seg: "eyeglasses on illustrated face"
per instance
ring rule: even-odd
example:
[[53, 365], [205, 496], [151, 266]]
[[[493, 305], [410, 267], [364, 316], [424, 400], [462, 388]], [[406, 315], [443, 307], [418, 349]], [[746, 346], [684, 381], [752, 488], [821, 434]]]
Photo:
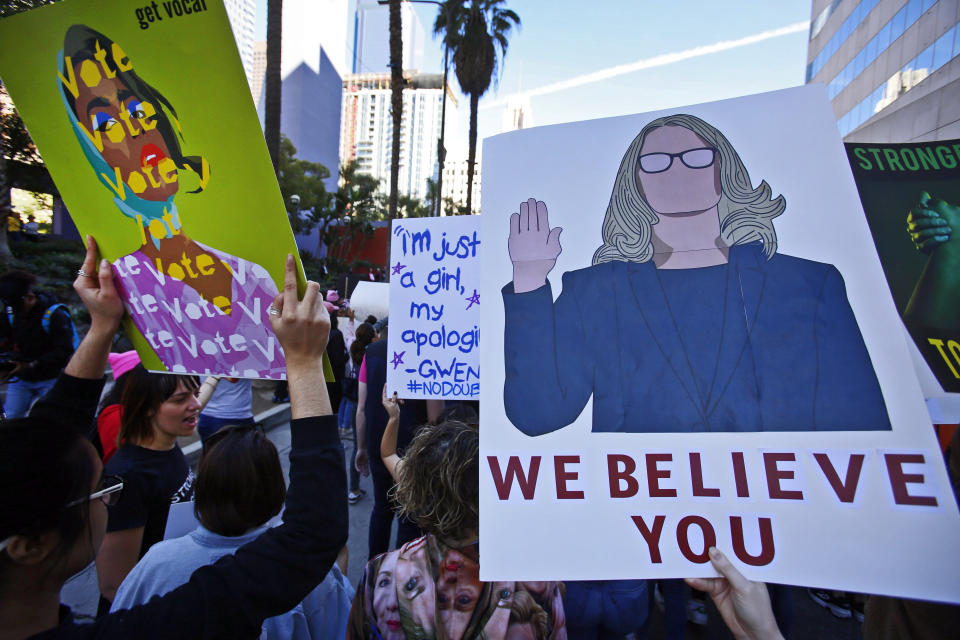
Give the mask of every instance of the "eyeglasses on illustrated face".
[[715, 160], [716, 149], [711, 147], [704, 147], [686, 150], [678, 153], [657, 152], [641, 155], [638, 161], [639, 168], [645, 173], [652, 174], [666, 171], [672, 166], [674, 158], [678, 158], [687, 167], [693, 169], [705, 168], [711, 166]]
[[70, 502], [66, 506], [67, 508], [72, 507], [87, 501], [92, 501], [98, 499], [108, 506], [115, 505], [119, 500], [124, 484], [123, 479], [117, 476], [105, 476], [102, 480], [100, 484], [102, 488], [85, 498], [80, 498]]

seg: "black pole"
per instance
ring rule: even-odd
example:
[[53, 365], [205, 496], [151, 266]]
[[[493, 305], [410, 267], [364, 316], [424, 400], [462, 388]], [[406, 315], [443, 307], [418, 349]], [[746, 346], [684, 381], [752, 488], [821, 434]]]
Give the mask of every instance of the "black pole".
[[444, 138], [445, 130], [445, 120], [446, 100], [448, 76], [448, 48], [445, 44], [444, 53], [444, 71], [442, 91], [442, 100], [441, 129], [438, 144], [438, 165], [439, 169], [438, 173], [437, 190], [435, 208], [435, 216], [441, 216], [443, 175], [445, 156]]

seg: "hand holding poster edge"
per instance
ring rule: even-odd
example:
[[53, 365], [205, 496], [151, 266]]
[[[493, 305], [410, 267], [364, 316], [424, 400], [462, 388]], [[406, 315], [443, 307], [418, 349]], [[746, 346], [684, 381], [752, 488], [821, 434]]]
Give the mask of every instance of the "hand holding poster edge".
[[[118, 34], [143, 66], [155, 81], [166, 68], [147, 55], [156, 25], [147, 33], [136, 32], [136, 47], [128, 33], [129, 26], [115, 14], [106, 15], [95, 10], [91, 13], [87, 2], [71, 1], [4, 19], [11, 45], [29, 33], [38, 47], [30, 62], [42, 74], [49, 70], [47, 50], [61, 42], [65, 44], [59, 55], [57, 90], [60, 96], [51, 101], [51, 85], [24, 84], [20, 75], [39, 73], [34, 69], [6, 66], [5, 80], [46, 159], [68, 204], [78, 216], [76, 221], [81, 232], [90, 232], [97, 237], [106, 255], [116, 254], [115, 232], [99, 230], [92, 224], [90, 210], [102, 208], [89, 203], [79, 204], [78, 193], [93, 195], [93, 190], [81, 185], [89, 174], [74, 170], [64, 172], [64, 158], [76, 156], [78, 149], [55, 139], [63, 128], [57, 116], [55, 102], [62, 103], [60, 114], [66, 111], [72, 122], [72, 135], [80, 144], [81, 156], [101, 170], [95, 173], [102, 186], [113, 195], [116, 207], [126, 214], [142, 216], [141, 246], [148, 250], [153, 249], [147, 239], [154, 239], [162, 224], [165, 237], [177, 234], [180, 220], [177, 209], [169, 198], [163, 201], [166, 213], [151, 210], [147, 199], [153, 191], [168, 190], [181, 182], [173, 169], [179, 170], [178, 136], [173, 134], [152, 140], [145, 139], [167, 129], [168, 122], [175, 122], [174, 130], [179, 131], [180, 119], [189, 118], [188, 132], [192, 133], [191, 150], [198, 148], [197, 141], [206, 137], [200, 119], [191, 116], [193, 104], [185, 96], [175, 97], [175, 84], [165, 79], [161, 83], [178, 102], [179, 112], [173, 112], [172, 102], [137, 75], [134, 63], [118, 42], [112, 40], [103, 33]], [[203, 53], [209, 63], [215, 65], [227, 61], [216, 81], [220, 96], [238, 95], [240, 99], [232, 101], [237, 122], [247, 125], [255, 122], [245, 81], [223, 90], [234, 79], [245, 80], [236, 56], [230, 29], [216, 29], [228, 25], [223, 6], [213, 2], [207, 11], [163, 26], [156, 36], [162, 40], [165, 51], [175, 50], [182, 46], [193, 48], [201, 40], [177, 38], [174, 34], [198, 28], [206, 30], [205, 46], [218, 46], [219, 40], [230, 43], [223, 53]], [[129, 334], [141, 353], [148, 368], [183, 373], [182, 366], [170, 366], [172, 362], [182, 365], [183, 359], [161, 361], [157, 356], [177, 335], [171, 327], [149, 327], [140, 323], [144, 333], [134, 327], [136, 318], [143, 316], [144, 306], [153, 304], [149, 297], [139, 296], [141, 308], [131, 305], [125, 323]], [[124, 87], [134, 87], [133, 97], [125, 97], [119, 114], [97, 111], [93, 116], [113, 119], [94, 120], [89, 128], [79, 119], [71, 101], [84, 97], [84, 92], [121, 78]], [[201, 156], [183, 156], [183, 167], [197, 173], [194, 192], [204, 191], [217, 194], [205, 197], [204, 203], [222, 206], [224, 191], [218, 187], [230, 181], [230, 174], [244, 175], [254, 171], [253, 166], [267, 166], [257, 154], [250, 155], [249, 150], [258, 146], [255, 141], [245, 149], [245, 161], [252, 169], [213, 172], [221, 177], [215, 181], [213, 192], [208, 188], [211, 174], [210, 164]], [[257, 270], [265, 271], [253, 262], [246, 262], [241, 258], [234, 262], [232, 256], [195, 243], [201, 251], [186, 256], [190, 261], [178, 266], [171, 258], [168, 274], [167, 260], [157, 274], [170, 279], [195, 271], [208, 270], [224, 261], [232, 263], [226, 267], [235, 274], [247, 270], [254, 276]], [[254, 341], [277, 358], [279, 347], [270, 344], [270, 336], [249, 333], [248, 329], [222, 332], [223, 343], [215, 343], [211, 333], [209, 342], [187, 340], [181, 353], [197, 352], [204, 346], [224, 354], [228, 351], [255, 350]], [[127, 144], [135, 139], [143, 144], [141, 159], [148, 158], [137, 166], [102, 164], [108, 157], [108, 145]], [[100, 45], [100, 53], [84, 61], [77, 53], [90, 39], [82, 34], [90, 35]], [[234, 361], [224, 373], [233, 373], [246, 377], [259, 377], [259, 373]], [[294, 246], [291, 232], [279, 229], [277, 238], [286, 242], [290, 249]], [[275, 176], [269, 172], [272, 189], [260, 190], [263, 194], [277, 193]], [[217, 293], [210, 291], [192, 303], [202, 306], [202, 299], [216, 298]], [[207, 228], [207, 220], [192, 216], [198, 228]], [[250, 297], [238, 299], [247, 304], [252, 315], [256, 310]], [[184, 304], [178, 309], [171, 304], [175, 316], [184, 319]], [[81, 25], [85, 21], [98, 25], [98, 32]], [[122, 260], [114, 267], [125, 272], [127, 264]], [[237, 317], [245, 313], [238, 303], [234, 307]], [[213, 155], [219, 150], [207, 144], [205, 150]], [[245, 203], [263, 202], [265, 197], [258, 196]], [[203, 86], [189, 95], [205, 93]], [[285, 213], [281, 213], [284, 227], [288, 227]], [[77, 65], [63, 63], [76, 57]], [[269, 325], [261, 315], [258, 323]], [[243, 137], [241, 126], [237, 131], [239, 139]], [[276, 290], [277, 279], [269, 286]], [[260, 304], [262, 314], [266, 305], [265, 301]], [[304, 281], [301, 264], [301, 289]], [[248, 184], [254, 185], [257, 180], [248, 180]], [[133, 267], [144, 270], [144, 264]], [[188, 213], [193, 208], [184, 206]], [[68, 37], [63, 40], [64, 29]]]

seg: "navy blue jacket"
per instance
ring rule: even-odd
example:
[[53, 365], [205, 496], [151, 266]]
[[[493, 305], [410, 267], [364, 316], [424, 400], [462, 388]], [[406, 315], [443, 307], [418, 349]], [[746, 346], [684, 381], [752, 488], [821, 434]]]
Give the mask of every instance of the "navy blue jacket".
[[[541, 435], [573, 423], [593, 395], [593, 432], [695, 432], [853, 430], [888, 430], [890, 425], [880, 388], [860, 332], [846, 296], [843, 278], [834, 266], [780, 254], [767, 261], [758, 243], [730, 249], [720, 335], [712, 381], [705, 399], [695, 392], [694, 376], [661, 287], [656, 268], [652, 263], [608, 262], [564, 274], [562, 292], [554, 304], [550, 283], [532, 292], [514, 294], [511, 282], [503, 290], [505, 310], [505, 410], [510, 421], [526, 435]], [[708, 309], [703, 319], [721, 317], [721, 310]]]

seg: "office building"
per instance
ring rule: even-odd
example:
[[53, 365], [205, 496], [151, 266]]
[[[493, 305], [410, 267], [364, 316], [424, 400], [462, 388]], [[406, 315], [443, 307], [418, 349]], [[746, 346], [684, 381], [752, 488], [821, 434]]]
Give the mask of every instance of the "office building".
[[[285, 0], [283, 4], [281, 60], [282, 97], [281, 108], [281, 133], [290, 139], [296, 148], [298, 158], [323, 164], [330, 172], [330, 176], [325, 182], [327, 189], [332, 192], [337, 188], [339, 166], [339, 143], [342, 82], [333, 58], [340, 52], [341, 64], [346, 56], [346, 45], [342, 38], [336, 37], [330, 42], [332, 56], [328, 51], [322, 38], [336, 31], [337, 22], [341, 32], [345, 30], [347, 21], [346, 0]], [[258, 44], [256, 61], [258, 81], [252, 85], [260, 121], [263, 126], [265, 102], [266, 43]]]
[[[462, 160], [449, 160], [445, 161], [442, 190], [444, 199], [449, 198], [459, 205], [466, 205], [467, 183], [467, 160]], [[472, 186], [472, 196], [471, 205], [472, 213], [479, 214], [481, 210], [481, 164], [479, 155], [476, 160]]]
[[[390, 189], [391, 157], [393, 126], [390, 106], [391, 98], [391, 78], [389, 73], [351, 74], [343, 80], [343, 99], [341, 116], [340, 159], [343, 164], [356, 159], [360, 171], [379, 179], [381, 193], [388, 194]], [[437, 179], [437, 143], [440, 133], [443, 75], [439, 74], [404, 73], [406, 83], [403, 93], [403, 114], [401, 124], [401, 147], [398, 191], [425, 201], [427, 194], [427, 178]], [[448, 134], [453, 131], [457, 118], [457, 100], [448, 83], [446, 113]]]
[[[354, 44], [352, 70], [354, 74], [377, 73], [389, 73], [389, 7], [378, 4], [377, 0], [358, 0], [354, 24]], [[402, 3], [401, 9], [403, 53], [403, 70], [418, 70], [423, 69], [424, 29], [416, 13], [408, 3]]]
[[847, 141], [902, 142], [960, 138], [960, 58], [960, 3], [956, 0], [813, 0], [806, 81], [825, 83], [842, 134]]
[[253, 69], [252, 80], [250, 84], [251, 94], [256, 104], [259, 104], [264, 85], [266, 66], [266, 41], [258, 41], [254, 43], [253, 52]]
[[234, 36], [246, 77], [249, 85], [252, 86], [254, 75], [254, 32], [256, 12], [256, 0], [224, 0], [224, 4]]

